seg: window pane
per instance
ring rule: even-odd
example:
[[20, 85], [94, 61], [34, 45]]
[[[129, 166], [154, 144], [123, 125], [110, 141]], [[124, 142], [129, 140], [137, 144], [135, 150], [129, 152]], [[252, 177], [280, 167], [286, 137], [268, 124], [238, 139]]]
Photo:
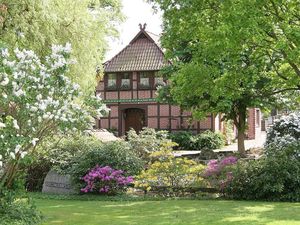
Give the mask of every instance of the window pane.
[[116, 88], [116, 74], [108, 74], [108, 82], [107, 87], [110, 88]]
[[128, 73], [124, 73], [126, 74], [122, 74], [121, 84], [121, 88], [125, 89], [129, 89], [131, 87], [130, 76]]
[[150, 73], [144, 72], [140, 74], [140, 87], [150, 87]]

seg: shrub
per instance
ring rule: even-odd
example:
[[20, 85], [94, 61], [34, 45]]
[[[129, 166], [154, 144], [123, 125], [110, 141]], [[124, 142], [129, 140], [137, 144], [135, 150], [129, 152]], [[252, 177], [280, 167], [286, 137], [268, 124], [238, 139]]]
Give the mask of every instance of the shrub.
[[50, 144], [45, 155], [45, 159], [51, 163], [53, 169], [60, 173], [62, 173], [72, 166], [72, 162], [74, 158], [78, 157], [82, 154], [98, 147], [102, 145], [102, 142], [95, 137], [84, 134], [78, 134], [69, 136], [58, 139], [58, 143]]
[[83, 130], [91, 128], [95, 118], [99, 118], [108, 112], [108, 110], [99, 96], [84, 96], [80, 90], [79, 85], [74, 83], [66, 76], [70, 62], [71, 47], [69, 43], [63, 46], [53, 44], [51, 54], [40, 59], [32, 50], [22, 50], [16, 49], [11, 56], [7, 49], [1, 49], [0, 65], [1, 69], [0, 78], [0, 91], [1, 95], [0, 106], [1, 110], [0, 123], [0, 167], [3, 168], [3, 176], [0, 176], [0, 183], [1, 187], [10, 187], [14, 179], [24, 168], [19, 167], [21, 161], [27, 156], [31, 157], [37, 146], [41, 144], [46, 138], [50, 138], [56, 133], [68, 133], [72, 130]]
[[60, 173], [64, 173], [67, 169], [71, 167], [73, 159], [83, 153], [91, 150], [102, 144], [101, 142], [94, 137], [85, 135], [75, 134], [77, 135], [63, 136], [65, 137], [57, 136], [52, 138], [48, 140], [42, 145], [38, 147], [37, 152], [32, 158], [32, 162], [30, 166], [25, 169], [27, 169], [26, 184], [26, 189], [29, 191], [41, 191], [44, 179], [49, 171], [53, 169]]
[[149, 165], [147, 169], [141, 172], [141, 174], [136, 177], [135, 186], [136, 188], [140, 188], [148, 191], [155, 188], [160, 187], [169, 187], [163, 190], [167, 192], [159, 192], [160, 195], [177, 195], [181, 193], [176, 191], [180, 188], [186, 188], [196, 186], [203, 184], [202, 174], [204, 170], [205, 166], [196, 163], [195, 161], [184, 158], [175, 158], [172, 153], [172, 149], [173, 145], [170, 142], [163, 145], [160, 151], [152, 153], [151, 156], [153, 160]]
[[220, 148], [225, 145], [225, 140], [224, 136], [220, 133], [216, 132], [213, 132], [209, 130], [206, 131], [192, 138], [192, 143], [193, 149], [211, 149], [211, 150]]
[[181, 132], [170, 133], [169, 136], [171, 140], [179, 145], [178, 149], [185, 150], [193, 150], [193, 146], [192, 141], [193, 134], [191, 132], [185, 131], [179, 131]]
[[33, 191], [31, 192], [38, 191], [42, 191], [43, 183], [45, 178], [47, 174], [51, 169], [51, 163], [43, 158], [38, 158], [37, 160], [33, 162], [30, 166], [27, 167], [26, 176], [25, 187], [27, 191]]
[[71, 175], [74, 184], [78, 187], [78, 191], [83, 187], [84, 183], [80, 178], [84, 176], [89, 171], [97, 165], [102, 166], [109, 166], [115, 169], [124, 171], [124, 175], [135, 175], [139, 173], [143, 169], [144, 163], [142, 159], [138, 157], [129, 144], [124, 141], [115, 141], [111, 142], [104, 143], [93, 149], [83, 153], [77, 157], [72, 161], [72, 167], [66, 171]]
[[194, 135], [190, 132], [186, 131], [177, 132], [175, 133], [171, 133], [169, 136], [173, 142], [178, 143], [179, 147], [179, 149], [186, 150], [204, 150], [202, 149], [212, 150], [217, 149], [225, 145], [225, 138], [221, 133], [213, 132], [209, 130], [206, 131], [200, 134]]
[[82, 178], [86, 184], [86, 186], [80, 190], [82, 191], [80, 192], [87, 193], [89, 192], [94, 193], [104, 193], [109, 195], [113, 195], [124, 192], [129, 184], [133, 182], [133, 178], [129, 175], [128, 177], [124, 176], [124, 172], [121, 170], [115, 170], [108, 166], [102, 167], [101, 167], [97, 165], [97, 166], [92, 169]]
[[294, 142], [280, 149], [282, 151], [272, 150], [267, 150], [274, 153], [256, 161], [242, 162], [233, 170], [233, 178], [229, 186], [225, 190], [228, 197], [239, 199], [266, 200], [300, 201], [300, 142], [297, 144]]
[[275, 122], [274, 126], [268, 131], [267, 140], [265, 147], [265, 153], [264, 157], [256, 161], [242, 162], [233, 170], [233, 178], [229, 185], [225, 190], [228, 197], [239, 199], [268, 200], [277, 200], [300, 201], [300, 143], [299, 139], [300, 135], [300, 114], [291, 114], [291, 115], [283, 117]]
[[267, 133], [266, 147], [269, 145], [279, 142], [277, 143], [282, 146], [286, 145], [287, 142], [291, 142], [300, 139], [300, 113], [293, 113], [289, 115], [281, 117], [281, 118], [275, 121], [272, 128], [269, 129]]
[[40, 224], [42, 219], [41, 213], [39, 212], [30, 200], [30, 199], [25, 196], [21, 196], [19, 193], [11, 191], [6, 191], [4, 189], [0, 190], [0, 216], [1, 220], [0, 221], [1, 225], [31, 225]]
[[232, 166], [236, 164], [238, 160], [237, 158], [233, 156], [228, 156], [230, 157], [225, 157], [224, 159], [217, 161], [219, 160], [210, 160], [205, 171], [204, 175], [209, 181], [211, 186], [218, 189], [222, 192], [223, 192], [225, 187], [230, 183], [233, 177], [232, 176]]
[[135, 130], [131, 129], [127, 134], [128, 143], [129, 143], [131, 147], [137, 154], [140, 157], [147, 159], [149, 155], [151, 152], [158, 151], [161, 144], [168, 141], [168, 135], [167, 131], [155, 131], [155, 129], [146, 127], [142, 129], [138, 135]]

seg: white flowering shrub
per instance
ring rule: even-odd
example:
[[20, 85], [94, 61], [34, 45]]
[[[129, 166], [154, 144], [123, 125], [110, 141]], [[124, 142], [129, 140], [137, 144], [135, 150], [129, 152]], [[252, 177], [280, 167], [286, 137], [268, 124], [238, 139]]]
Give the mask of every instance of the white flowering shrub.
[[4, 184], [8, 185], [12, 182], [19, 160], [32, 151], [39, 142], [44, 138], [58, 132], [66, 132], [78, 129], [82, 130], [91, 127], [95, 119], [100, 117], [107, 112], [107, 108], [102, 102], [100, 96], [84, 97], [80, 90], [79, 85], [72, 82], [64, 75], [72, 61], [70, 58], [71, 47], [69, 43], [64, 46], [53, 46], [51, 54], [42, 60], [32, 51], [16, 49], [11, 56], [7, 49], [0, 50], [0, 159], [0, 170], [2, 170], [2, 177], [0, 173], [0, 186]]
[[280, 119], [276, 120], [272, 128], [269, 129], [267, 133], [267, 138], [265, 146], [266, 153], [269, 155], [272, 154], [277, 154], [275, 153], [279, 151], [283, 151], [288, 147], [295, 150], [294, 151], [294, 156], [299, 157], [300, 157], [299, 147], [300, 145], [300, 113], [292, 113], [292, 114], [280, 118]]
[[145, 158], [147, 159], [150, 153], [157, 151], [159, 151], [162, 144], [170, 141], [168, 138], [168, 132], [166, 131], [155, 131], [155, 129], [151, 128], [144, 127], [137, 135], [136, 131], [134, 129], [130, 129], [127, 134], [128, 143], [130, 144], [132, 148], [140, 157]]

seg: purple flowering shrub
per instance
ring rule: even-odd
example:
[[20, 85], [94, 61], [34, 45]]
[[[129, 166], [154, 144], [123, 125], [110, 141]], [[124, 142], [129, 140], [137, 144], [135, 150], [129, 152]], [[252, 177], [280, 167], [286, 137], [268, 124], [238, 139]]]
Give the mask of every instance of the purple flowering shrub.
[[211, 186], [220, 189], [222, 192], [226, 188], [228, 184], [232, 181], [233, 177], [231, 170], [233, 166], [237, 163], [238, 159], [232, 155], [221, 160], [210, 160], [205, 171], [204, 175], [209, 181]]
[[82, 179], [86, 184], [86, 186], [80, 190], [82, 191], [80, 192], [87, 193], [100, 193], [110, 195], [112, 195], [125, 191], [128, 185], [132, 183], [134, 181], [132, 176], [127, 176], [129, 177], [124, 176], [124, 171], [120, 170], [116, 170], [108, 166], [102, 167], [101, 168], [98, 164], [88, 172]]

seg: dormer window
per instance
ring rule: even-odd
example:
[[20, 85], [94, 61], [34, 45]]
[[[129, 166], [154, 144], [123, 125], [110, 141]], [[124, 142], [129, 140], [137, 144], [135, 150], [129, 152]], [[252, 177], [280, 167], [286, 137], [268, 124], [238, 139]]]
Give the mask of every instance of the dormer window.
[[141, 72], [140, 74], [139, 87], [142, 89], [146, 89], [150, 88], [150, 81], [151, 73], [149, 72]]
[[121, 87], [119, 88], [124, 89], [130, 89], [131, 87], [130, 74], [128, 73], [124, 73], [122, 74], [121, 75]]
[[108, 78], [107, 83], [107, 89], [114, 90], [117, 88], [117, 75], [114, 73], [110, 73], [106, 76], [108, 77], [107, 80]]

